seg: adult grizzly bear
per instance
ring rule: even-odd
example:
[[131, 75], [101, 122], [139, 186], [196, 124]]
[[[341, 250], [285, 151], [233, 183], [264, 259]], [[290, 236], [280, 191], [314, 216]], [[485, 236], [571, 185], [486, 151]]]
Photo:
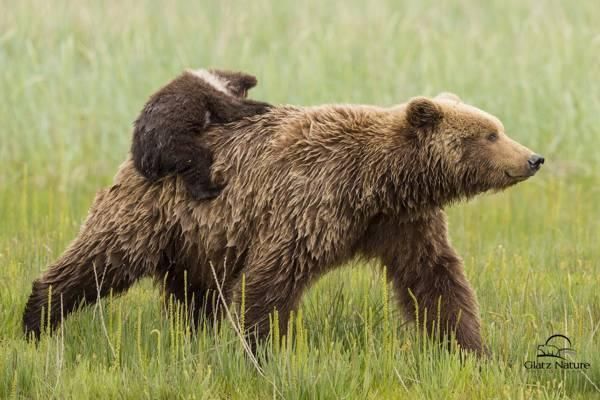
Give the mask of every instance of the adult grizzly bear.
[[152, 184], [137, 173], [130, 160], [122, 165], [111, 187], [99, 192], [81, 231], [66, 251], [35, 283], [23, 319], [25, 331], [40, 335], [42, 311], [52, 297], [50, 321], [52, 325], [82, 302], [89, 303], [111, 291], [121, 293], [141, 277], [152, 276], [179, 300], [195, 298], [197, 314], [210, 315], [215, 309], [205, 300], [217, 289], [211, 263], [229, 302], [239, 301], [242, 277], [245, 273], [245, 321], [262, 339], [269, 331], [269, 313], [276, 309], [280, 316], [280, 331], [285, 334], [289, 312], [296, 307], [303, 291], [322, 275], [354, 257], [379, 260], [385, 264], [400, 304], [409, 317], [417, 312], [432, 331], [438, 317], [442, 334], [453, 331], [460, 346], [480, 354], [483, 350], [476, 297], [465, 276], [462, 262], [449, 242], [444, 206], [489, 190], [501, 190], [531, 177], [545, 160], [506, 136], [500, 120], [447, 94], [433, 99], [418, 97], [408, 103], [387, 109], [367, 106], [276, 107], [264, 114], [227, 125], [211, 127], [199, 140], [214, 152], [213, 179], [228, 183], [221, 196], [210, 202], [193, 202], [179, 177], [169, 177]]

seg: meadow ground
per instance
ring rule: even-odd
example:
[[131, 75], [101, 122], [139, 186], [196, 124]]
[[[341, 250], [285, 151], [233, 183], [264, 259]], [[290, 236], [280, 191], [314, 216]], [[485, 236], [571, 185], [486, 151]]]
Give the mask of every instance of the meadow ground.
[[[0, 1], [0, 310], [0, 398], [200, 398], [215, 399], [313, 398], [586, 399], [600, 396], [600, 80], [600, 8], [595, 0], [574, 2], [505, 0], [440, 2], [436, 1], [306, 1], [124, 2]], [[509, 135], [546, 156], [547, 162], [538, 176], [504, 193], [485, 196], [449, 209], [451, 236], [480, 299], [484, 337], [494, 357], [483, 363], [432, 348], [398, 312], [376, 265], [356, 265], [332, 273], [305, 296], [289, 347], [263, 350], [269, 354], [261, 375], [248, 360], [229, 324], [192, 335], [161, 306], [159, 291], [145, 281], [120, 299], [110, 299], [68, 319], [59, 332], [35, 345], [22, 339], [20, 320], [33, 278], [61, 253], [76, 234], [97, 189], [108, 185], [129, 148], [132, 122], [148, 95], [185, 67], [211, 65], [255, 72], [260, 81], [252, 96], [274, 102], [306, 105], [335, 102], [391, 105], [415, 96], [450, 91], [502, 118]], [[534, 371], [523, 368], [525, 360], [535, 360], [537, 346], [553, 333], [568, 334], [577, 353], [572, 359], [592, 363], [587, 371]]]

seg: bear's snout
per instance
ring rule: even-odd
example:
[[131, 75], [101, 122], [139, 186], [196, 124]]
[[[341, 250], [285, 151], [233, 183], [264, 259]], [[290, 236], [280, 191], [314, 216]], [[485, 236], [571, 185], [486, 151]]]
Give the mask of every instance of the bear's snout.
[[545, 160], [543, 156], [537, 154], [533, 154], [528, 160], [528, 164], [531, 171], [535, 173], [536, 172], [540, 169]]

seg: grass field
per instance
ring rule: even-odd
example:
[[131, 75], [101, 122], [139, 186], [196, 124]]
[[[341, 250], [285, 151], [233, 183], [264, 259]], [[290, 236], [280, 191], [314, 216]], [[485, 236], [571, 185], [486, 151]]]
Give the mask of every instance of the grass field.
[[[503, 0], [481, 1], [380, 1], [367, 5], [357, 1], [290, 1], [132, 2], [111, 0], [94, 2], [0, 0], [0, 233], [0, 398], [64, 398], [333, 399], [431, 398], [436, 399], [581, 399], [600, 398], [600, 79], [600, 8], [595, 0], [572, 2]], [[273, 102], [306, 105], [335, 102], [392, 105], [414, 96], [449, 91], [501, 118], [510, 136], [547, 157], [546, 165], [536, 177], [504, 193], [485, 196], [449, 209], [450, 231], [480, 301], [485, 340], [493, 354], [489, 361], [461, 360], [456, 353], [439, 352], [400, 317], [377, 265], [357, 265], [334, 272], [306, 294], [287, 347], [267, 348], [261, 374], [248, 359], [229, 324], [190, 335], [175, 314], [163, 308], [158, 290], [145, 281], [125, 296], [75, 314], [51, 337], [45, 336], [37, 346], [22, 339], [21, 314], [33, 280], [74, 238], [97, 189], [107, 186], [129, 149], [132, 121], [150, 93], [188, 66], [217, 66], [253, 72], [260, 81], [252, 96]], [[535, 359], [537, 345], [554, 333], [568, 334], [577, 353], [572, 359], [592, 363], [587, 371], [525, 370], [523, 362]]]

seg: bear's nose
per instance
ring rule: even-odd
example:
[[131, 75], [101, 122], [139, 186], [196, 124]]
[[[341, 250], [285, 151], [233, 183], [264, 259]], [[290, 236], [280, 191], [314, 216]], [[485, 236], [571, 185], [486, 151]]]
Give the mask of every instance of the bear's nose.
[[544, 165], [545, 158], [537, 154], [534, 154], [529, 158], [528, 163], [531, 170], [536, 171], [540, 168], [543, 163]]

